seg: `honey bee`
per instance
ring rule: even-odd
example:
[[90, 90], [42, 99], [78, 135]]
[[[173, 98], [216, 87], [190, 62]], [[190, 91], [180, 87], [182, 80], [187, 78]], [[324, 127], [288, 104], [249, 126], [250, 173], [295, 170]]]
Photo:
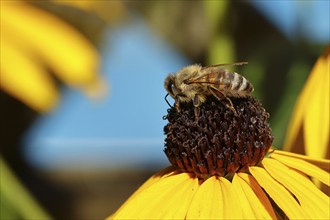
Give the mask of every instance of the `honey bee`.
[[248, 80], [238, 73], [230, 71], [223, 67], [227, 67], [247, 64], [247, 62], [237, 62], [239, 63], [225, 64], [221, 64], [204, 67], [196, 64], [185, 67], [174, 74], [169, 74], [165, 80], [164, 86], [168, 93], [165, 97], [166, 102], [170, 105], [166, 98], [169, 94], [175, 101], [175, 107], [180, 111], [180, 103], [192, 101], [195, 108], [195, 114], [197, 118], [199, 114], [199, 106], [206, 101], [209, 96], [214, 96], [219, 100], [227, 107], [237, 114], [230, 97], [246, 97], [250, 96], [254, 89], [252, 84]]

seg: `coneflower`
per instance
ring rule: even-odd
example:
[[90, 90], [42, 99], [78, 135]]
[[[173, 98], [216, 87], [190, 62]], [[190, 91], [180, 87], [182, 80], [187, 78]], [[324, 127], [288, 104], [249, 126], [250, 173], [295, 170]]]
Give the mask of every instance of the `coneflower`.
[[269, 115], [256, 98], [235, 98], [231, 99], [238, 114], [236, 115], [216, 99], [211, 98], [200, 106], [200, 116], [196, 119], [192, 103], [185, 104], [178, 112], [174, 107], [169, 109], [166, 117], [169, 122], [164, 129], [166, 135], [164, 151], [172, 165], [164, 170], [154, 175], [133, 194], [109, 219], [329, 219], [329, 197], [319, 190], [310, 179], [315, 178], [329, 186], [329, 173], [319, 167], [330, 166], [328, 160], [312, 160], [307, 157], [281, 151], [270, 149], [273, 139], [268, 122]]

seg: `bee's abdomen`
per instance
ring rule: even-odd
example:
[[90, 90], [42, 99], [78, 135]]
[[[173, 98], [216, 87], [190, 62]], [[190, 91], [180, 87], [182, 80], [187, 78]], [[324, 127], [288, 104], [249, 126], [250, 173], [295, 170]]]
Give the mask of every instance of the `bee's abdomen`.
[[248, 96], [252, 93], [254, 89], [252, 84], [245, 78], [241, 75], [234, 72], [226, 72], [225, 75], [225, 77], [229, 83], [230, 86], [228, 86], [227, 91], [228, 95], [238, 97], [243, 97]]

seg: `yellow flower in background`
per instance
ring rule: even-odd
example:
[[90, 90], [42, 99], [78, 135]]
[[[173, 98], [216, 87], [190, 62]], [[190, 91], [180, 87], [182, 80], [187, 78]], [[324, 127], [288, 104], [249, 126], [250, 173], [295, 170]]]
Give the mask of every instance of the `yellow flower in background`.
[[[57, 103], [59, 99], [59, 91], [53, 78], [57, 78], [65, 84], [81, 90], [93, 97], [103, 95], [106, 91], [106, 85], [99, 74], [100, 58], [97, 50], [87, 38], [90, 32], [96, 29], [93, 22], [86, 22], [92, 18], [95, 22], [97, 16], [102, 16], [103, 22], [120, 18], [124, 9], [120, 2], [78, 1], [74, 4], [67, 1], [0, 1], [0, 22], [1, 27], [0, 36], [0, 89], [38, 112], [46, 112], [52, 109]], [[10, 166], [0, 154], [1, 174], [0, 194], [1, 198], [1, 219], [52, 219], [28, 190], [15, 175]], [[64, 8], [63, 3], [70, 4], [72, 8]], [[84, 12], [72, 7], [80, 7]], [[72, 13], [66, 17], [66, 13]], [[92, 16], [92, 12], [96, 14]]]
[[262, 106], [254, 97], [244, 98], [232, 98], [237, 115], [213, 98], [202, 104], [199, 118], [195, 118], [194, 105], [182, 105], [179, 112], [173, 106], [165, 117], [170, 122], [163, 128], [166, 135], [164, 152], [173, 166], [169, 167], [153, 176], [145, 183], [112, 215], [107, 219], [330, 219], [330, 198], [316, 187], [310, 178], [314, 178], [329, 186], [330, 182], [330, 173], [324, 169], [330, 166], [330, 160], [316, 160], [302, 155], [269, 149], [273, 140], [268, 122], [269, 115]]
[[98, 71], [99, 65], [99, 56], [94, 46], [81, 34], [74, 28], [56, 16], [28, 3], [13, 1], [1, 1], [1, 89], [20, 100], [37, 111], [42, 112], [48, 111], [54, 107], [58, 101], [59, 95], [54, 82], [48, 72], [50, 70], [58, 78], [68, 85], [90, 92], [104, 89], [104, 84], [100, 78]]
[[292, 114], [284, 144], [284, 150], [308, 155], [317, 158], [330, 158], [330, 114], [329, 110], [330, 102], [330, 47], [328, 47], [325, 52], [317, 61], [311, 72], [309, 77], [298, 99]]

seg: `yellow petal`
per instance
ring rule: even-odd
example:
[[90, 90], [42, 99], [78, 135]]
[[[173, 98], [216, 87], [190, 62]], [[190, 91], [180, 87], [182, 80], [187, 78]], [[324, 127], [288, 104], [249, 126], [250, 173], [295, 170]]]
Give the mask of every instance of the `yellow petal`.
[[[196, 178], [190, 178], [189, 175], [185, 175], [186, 178], [188, 178], [183, 184], [185, 185], [179, 186], [179, 189], [175, 189], [170, 193], [167, 195], [166, 202], [162, 201], [157, 205], [155, 207], [157, 211], [156, 211], [158, 215], [155, 217], [158, 219], [181, 219], [185, 218], [188, 209], [191, 203], [193, 197], [199, 186], [198, 183], [198, 179]], [[160, 208], [158, 206], [164, 206]], [[148, 216], [148, 214], [145, 215]]]
[[278, 207], [282, 209], [284, 213], [288, 216], [289, 219], [306, 219], [306, 215], [300, 206], [297, 202], [287, 190], [267, 173], [263, 168], [257, 167], [253, 166], [255, 167], [249, 167], [249, 170], [252, 175], [257, 181], [260, 185], [267, 193], [273, 200], [277, 205]]
[[186, 219], [223, 219], [223, 199], [220, 185], [219, 180], [215, 177], [211, 177], [204, 182], [200, 186], [192, 199], [192, 202], [189, 207], [187, 214]]
[[252, 207], [257, 219], [276, 219], [276, 215], [270, 202], [266, 195], [255, 179], [252, 176], [245, 173], [239, 173], [236, 175], [240, 178], [237, 178], [240, 183], [241, 186], [248, 199], [251, 206]]
[[312, 76], [309, 83], [313, 86], [312, 91], [309, 95], [308, 100], [308, 104], [304, 106], [305, 112], [304, 133], [305, 147], [307, 155], [319, 158], [324, 158], [329, 147], [329, 126], [330, 122], [329, 119], [330, 111], [329, 113], [330, 88], [329, 83], [330, 85], [329, 71], [330, 57], [328, 53], [327, 56], [321, 56], [318, 60], [311, 73]]
[[[130, 196], [125, 202], [116, 212], [117, 213], [121, 212], [122, 209], [132, 200], [142, 192], [146, 189], [162, 179], [167, 177], [175, 174], [174, 172], [175, 168], [172, 166], [170, 166], [161, 171], [157, 173], [151, 177]], [[112, 215], [107, 218], [110, 219], [111, 219], [115, 216], [113, 215]]]
[[231, 182], [225, 178], [221, 177], [219, 179], [223, 197], [223, 211], [224, 211], [223, 215], [223, 219], [243, 219], [243, 212], [239, 202], [237, 199], [237, 193]]
[[63, 21], [54, 16], [28, 4], [8, 1], [1, 2], [2, 12], [2, 20], [1, 25], [5, 24], [7, 28], [4, 32], [10, 32], [14, 41], [23, 46], [34, 51], [54, 72], [61, 79], [66, 83], [70, 85], [83, 86], [87, 85], [95, 80], [98, 66], [99, 58], [97, 52], [90, 42], [74, 29]]
[[155, 183], [160, 180], [164, 178], [166, 178], [170, 176], [178, 174], [178, 172], [175, 167], [171, 166], [168, 167], [162, 170], [155, 174], [151, 177], [140, 187], [139, 188], [136, 192], [137, 193], [138, 193], [142, 191]]
[[198, 178], [192, 178], [186, 173], [180, 173], [182, 174], [171, 175], [161, 179], [142, 191], [127, 203], [117, 212], [110, 218], [115, 219], [152, 219], [171, 218], [184, 219], [192, 198], [198, 187]]
[[271, 153], [273, 154], [282, 155], [287, 156], [293, 158], [297, 158], [308, 162], [322, 169], [327, 171], [328, 173], [330, 170], [330, 160], [324, 159], [318, 159], [312, 158], [308, 156], [303, 155], [289, 152], [277, 150], [276, 150]]
[[24, 51], [19, 52], [13, 45], [1, 38], [1, 78], [1, 89], [18, 99], [33, 109], [40, 112], [46, 112], [53, 108], [58, 103], [58, 93], [52, 81], [52, 80], [36, 61]]
[[[292, 115], [289, 123], [284, 142], [283, 146], [283, 150], [288, 151], [293, 151], [293, 150], [297, 153], [303, 153], [305, 149], [300, 149], [304, 147], [305, 146], [301, 146], [301, 144], [298, 140], [299, 135], [302, 127], [304, 114], [304, 107], [301, 107], [307, 104], [308, 100], [306, 99], [301, 99], [301, 94], [298, 98], [298, 101], [294, 107], [294, 108], [291, 115]], [[299, 146], [296, 145], [300, 144], [299, 145]]]
[[[252, 198], [248, 198], [246, 197], [251, 196], [251, 191], [246, 194], [244, 190], [243, 191], [243, 186], [241, 185], [240, 180], [235, 173], [233, 180], [232, 181], [232, 185], [235, 189], [237, 197], [238, 202], [239, 200], [239, 205], [242, 210], [243, 215], [243, 219], [257, 219], [257, 216], [250, 203], [249, 199], [253, 200], [254, 199], [258, 200], [256, 197]], [[255, 202], [257, 201], [252, 201]]]
[[329, 186], [330, 184], [330, 180], [329, 173], [312, 164], [300, 159], [290, 157], [281, 155], [279, 154], [271, 154], [270, 157], [275, 159], [279, 161], [288, 166], [298, 170], [306, 174], [319, 180], [325, 184]]
[[[251, 188], [249, 184], [248, 184], [240, 177], [236, 174], [235, 175], [233, 181], [233, 185], [236, 185], [236, 189], [238, 189], [240, 194], [243, 194], [244, 200], [240, 199], [240, 203], [245, 202], [249, 204], [250, 205], [245, 207], [249, 209], [247, 210], [243, 210], [244, 215], [245, 219], [272, 219], [276, 218], [275, 212], [271, 209], [270, 208], [271, 212], [269, 214], [268, 210], [266, 210], [264, 204], [262, 203], [266, 201], [261, 201], [254, 192]], [[266, 203], [266, 204], [272, 206], [267, 198]], [[244, 213], [249, 213], [249, 215], [248, 215]], [[250, 214], [251, 211], [254, 212]]]
[[[301, 152], [306, 152], [308, 155], [319, 158], [324, 158], [327, 154], [329, 150], [329, 134], [330, 128], [329, 117], [330, 113], [329, 111], [330, 89], [329, 73], [330, 51], [330, 46], [326, 51], [324, 55], [319, 58], [311, 72], [309, 77], [302, 91], [294, 108], [287, 132], [284, 144], [284, 150], [293, 150]], [[297, 141], [302, 134], [300, 132], [303, 127], [303, 137], [305, 146], [301, 145], [305, 149], [299, 149]]]
[[330, 203], [329, 197], [322, 192], [307, 178], [306, 178], [299, 173], [289, 168], [278, 161], [274, 159], [266, 158], [261, 162], [269, 174], [289, 190], [290, 190], [295, 197], [299, 201], [300, 205], [308, 216], [309, 219], [329, 219], [330, 215], [329, 211]]

